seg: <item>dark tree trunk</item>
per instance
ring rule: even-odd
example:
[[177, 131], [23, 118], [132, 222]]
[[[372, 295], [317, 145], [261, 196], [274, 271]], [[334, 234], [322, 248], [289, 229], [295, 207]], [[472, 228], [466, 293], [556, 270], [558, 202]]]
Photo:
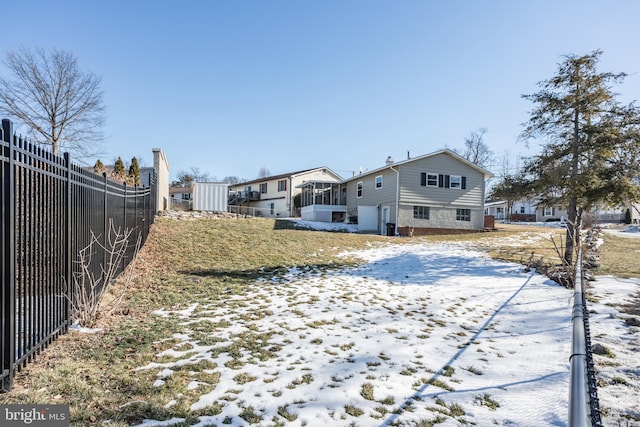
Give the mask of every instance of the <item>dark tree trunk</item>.
[[575, 247], [578, 241], [580, 224], [577, 213], [577, 201], [575, 197], [572, 197], [569, 203], [567, 212], [568, 216], [568, 220], [566, 224], [567, 229], [566, 234], [566, 244], [564, 258], [566, 265], [572, 265], [573, 261], [573, 255]]

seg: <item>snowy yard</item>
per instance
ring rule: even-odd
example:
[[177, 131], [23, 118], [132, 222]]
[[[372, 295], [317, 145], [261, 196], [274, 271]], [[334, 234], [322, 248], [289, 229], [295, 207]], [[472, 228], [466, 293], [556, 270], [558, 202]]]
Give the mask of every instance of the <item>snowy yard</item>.
[[[197, 393], [188, 403], [193, 411], [216, 405], [222, 410], [215, 416], [200, 416], [200, 425], [346, 425], [368, 426], [391, 425], [456, 425], [567, 426], [572, 292], [534, 273], [525, 273], [520, 265], [499, 262], [462, 244], [391, 244], [357, 254], [368, 261], [356, 269], [303, 271], [291, 270], [287, 274], [259, 282], [250, 295], [230, 296], [224, 307], [197, 300], [180, 310], [160, 310], [156, 315], [182, 318], [182, 328], [169, 338], [171, 348], [156, 355], [156, 361], [137, 369], [157, 372], [156, 387], [168, 387], [176, 376], [188, 378], [188, 389]], [[607, 404], [623, 407], [638, 397], [617, 398]], [[166, 405], [178, 404], [193, 393], [178, 393]], [[194, 367], [206, 360], [211, 368], [200, 370]], [[147, 421], [146, 425], [168, 425], [172, 422]]]

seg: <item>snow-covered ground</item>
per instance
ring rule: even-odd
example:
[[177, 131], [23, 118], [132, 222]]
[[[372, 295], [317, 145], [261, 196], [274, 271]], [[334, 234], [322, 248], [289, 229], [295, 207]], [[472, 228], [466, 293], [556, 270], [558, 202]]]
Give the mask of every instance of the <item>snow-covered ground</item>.
[[[610, 355], [594, 355], [598, 381], [598, 393], [605, 426], [640, 426], [640, 327], [627, 325], [626, 320], [630, 318], [640, 319], [639, 297], [640, 293], [640, 279], [620, 279], [609, 276], [598, 276], [597, 280], [588, 284], [588, 295], [594, 298], [589, 304], [592, 345], [600, 344], [611, 351]], [[625, 307], [635, 307], [635, 315], [629, 314]]]
[[[495, 261], [463, 244], [389, 244], [357, 252], [367, 262], [357, 268], [334, 271], [289, 271], [286, 275], [258, 282], [250, 295], [230, 296], [225, 305], [197, 300], [179, 310], [161, 310], [155, 314], [182, 319], [182, 328], [173, 334], [174, 347], [157, 355], [157, 361], [138, 368], [157, 372], [156, 387], [168, 387], [175, 372], [187, 370], [191, 380], [187, 388], [198, 393], [187, 402], [193, 412], [218, 403], [223, 411], [215, 416], [201, 416], [199, 425], [249, 425], [249, 416], [260, 419], [257, 425], [338, 426], [424, 425], [430, 421], [442, 426], [476, 425], [481, 426], [567, 426], [568, 411], [572, 292], [535, 273], [526, 273], [520, 265]], [[628, 301], [639, 289], [640, 281], [603, 277], [589, 286], [600, 301], [591, 305], [593, 342], [610, 348], [616, 359], [595, 356], [605, 379], [599, 393], [602, 407], [606, 409], [605, 425], [637, 425], [636, 421], [620, 418], [621, 414], [638, 417], [640, 385], [638, 329], [626, 326], [616, 308], [622, 299]], [[198, 325], [220, 324], [211, 335], [218, 342], [205, 344], [196, 339]], [[267, 341], [257, 343], [268, 355], [240, 343], [252, 334]], [[204, 360], [215, 363], [215, 368], [200, 372], [189, 368]], [[169, 407], [188, 399], [181, 392], [165, 403]], [[223, 348], [240, 344], [240, 354], [233, 355]], [[146, 421], [143, 425], [170, 425], [174, 421]], [[215, 374], [218, 382], [207, 382]]]

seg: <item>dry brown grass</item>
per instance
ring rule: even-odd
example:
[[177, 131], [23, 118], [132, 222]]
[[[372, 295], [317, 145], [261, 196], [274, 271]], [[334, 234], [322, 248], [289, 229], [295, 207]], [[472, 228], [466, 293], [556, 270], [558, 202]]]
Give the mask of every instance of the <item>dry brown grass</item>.
[[634, 277], [640, 277], [640, 238], [628, 238], [620, 237], [605, 233], [604, 236], [604, 243], [601, 247], [600, 258], [601, 256], [601, 266], [598, 270], [598, 274], [613, 275], [623, 278]]

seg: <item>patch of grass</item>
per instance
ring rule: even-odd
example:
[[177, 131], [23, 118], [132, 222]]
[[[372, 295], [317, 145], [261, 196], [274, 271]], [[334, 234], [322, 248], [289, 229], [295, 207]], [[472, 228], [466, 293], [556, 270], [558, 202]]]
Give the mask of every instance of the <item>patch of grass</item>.
[[349, 404], [344, 406], [345, 412], [349, 415], [356, 417], [359, 417], [364, 414], [363, 410], [355, 406]]
[[615, 376], [611, 381], [611, 383], [617, 385], [619, 384], [624, 385], [628, 385], [628, 383], [626, 379], [621, 377]]
[[286, 387], [290, 389], [293, 389], [303, 384], [309, 384], [314, 381], [313, 380], [313, 375], [309, 374], [305, 374], [300, 378], [298, 378], [294, 380], [289, 384]]
[[372, 401], [374, 400], [374, 388], [373, 384], [369, 383], [365, 383], [361, 385], [361, 390], [360, 394], [364, 399]]
[[405, 367], [404, 369], [400, 371], [400, 375], [410, 376], [416, 373], [417, 371], [417, 369], [412, 367]]
[[[636, 277], [640, 276], [640, 256], [637, 256], [640, 253], [640, 239], [619, 237], [604, 232], [604, 243], [600, 248], [600, 259], [601, 265], [597, 270], [598, 274], [613, 275], [623, 278]], [[636, 256], [630, 256], [635, 253]]]
[[483, 393], [485, 394], [475, 396], [474, 398], [474, 402], [480, 405], [488, 407], [491, 410], [496, 410], [500, 405], [497, 401], [492, 398], [488, 393]]
[[450, 377], [454, 374], [455, 370], [454, 368], [448, 365], [444, 366], [444, 367], [442, 371], [442, 375], [446, 377]]
[[350, 343], [346, 343], [339, 346], [340, 350], [345, 351], [352, 349], [355, 345], [355, 342], [348, 342]]
[[278, 407], [278, 415], [279, 415], [288, 421], [291, 422], [295, 421], [297, 419], [297, 415], [288, 412], [287, 409], [287, 405]]
[[395, 402], [395, 398], [392, 396], [388, 396], [383, 399], [379, 400], [378, 403], [380, 403], [383, 405], [393, 405]]
[[233, 380], [238, 384], [244, 384], [254, 381], [258, 378], [245, 372], [241, 372], [243, 373], [238, 374], [233, 377]]
[[438, 379], [432, 378], [428, 378], [424, 377], [412, 384], [414, 388], [418, 388], [426, 384], [440, 388], [451, 392], [455, 391], [455, 389], [444, 382]]
[[472, 366], [470, 366], [464, 369], [471, 373], [477, 375], [483, 375], [483, 373], [481, 370], [476, 368]]
[[262, 419], [261, 415], [255, 412], [254, 408], [250, 406], [243, 408], [242, 412], [239, 415], [240, 419], [241, 418], [250, 424], [255, 424], [259, 423]]

